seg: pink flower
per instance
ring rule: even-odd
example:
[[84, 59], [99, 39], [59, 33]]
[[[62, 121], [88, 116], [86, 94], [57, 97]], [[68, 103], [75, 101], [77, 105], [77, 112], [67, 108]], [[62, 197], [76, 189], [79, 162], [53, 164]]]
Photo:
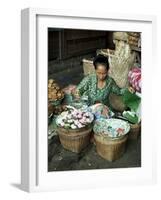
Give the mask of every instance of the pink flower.
[[78, 121], [82, 124], [86, 124], [86, 120], [87, 119], [83, 118]]
[[60, 125], [61, 126], [63, 127], [65, 124], [64, 122], [61, 122]]
[[84, 127], [84, 124], [83, 126], [80, 122], [78, 125], [78, 128], [80, 128]]

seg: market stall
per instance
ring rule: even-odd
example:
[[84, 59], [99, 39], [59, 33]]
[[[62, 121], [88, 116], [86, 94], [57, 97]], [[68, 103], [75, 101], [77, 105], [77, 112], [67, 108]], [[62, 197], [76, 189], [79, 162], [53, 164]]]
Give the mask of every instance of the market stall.
[[[116, 95], [110, 96], [111, 108], [98, 102], [92, 105], [89, 102], [88, 95], [77, 99], [74, 94], [76, 87], [76, 85], [69, 84], [62, 89], [54, 79], [48, 79], [48, 137], [49, 145], [54, 143], [53, 142], [54, 135], [58, 137], [62, 148], [75, 154], [79, 155], [86, 151], [90, 145], [95, 146], [95, 153], [107, 162], [116, 161], [118, 160], [128, 151], [127, 144], [130, 140], [137, 142], [141, 132], [141, 58], [139, 52], [141, 52], [140, 39], [140, 33], [115, 32], [113, 35], [115, 46], [115, 50], [105, 49], [97, 50], [97, 55], [102, 54], [109, 58], [110, 69], [109, 76], [112, 77], [120, 88], [124, 89], [124, 93], [120, 96]], [[93, 61], [92, 60], [83, 59], [83, 65], [84, 75], [87, 76], [91, 73], [94, 73]], [[127, 88], [129, 86], [134, 89], [131, 93]]]

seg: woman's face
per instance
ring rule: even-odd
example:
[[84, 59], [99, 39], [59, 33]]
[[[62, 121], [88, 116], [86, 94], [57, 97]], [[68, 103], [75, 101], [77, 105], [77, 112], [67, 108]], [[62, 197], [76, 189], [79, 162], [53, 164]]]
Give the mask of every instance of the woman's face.
[[105, 66], [101, 64], [97, 66], [96, 73], [98, 80], [102, 81], [106, 79], [108, 72]]

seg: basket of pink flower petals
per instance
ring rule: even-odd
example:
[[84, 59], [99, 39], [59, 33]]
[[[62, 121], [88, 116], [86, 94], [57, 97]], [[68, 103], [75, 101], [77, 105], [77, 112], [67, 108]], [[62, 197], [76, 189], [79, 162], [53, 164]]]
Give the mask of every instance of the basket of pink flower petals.
[[69, 106], [67, 111], [62, 112], [57, 118], [56, 121], [57, 126], [57, 130], [62, 146], [66, 149], [73, 152], [79, 153], [89, 144], [92, 130], [92, 126], [94, 118], [93, 114], [89, 112], [85, 112], [80, 110], [78, 110], [70, 106]]

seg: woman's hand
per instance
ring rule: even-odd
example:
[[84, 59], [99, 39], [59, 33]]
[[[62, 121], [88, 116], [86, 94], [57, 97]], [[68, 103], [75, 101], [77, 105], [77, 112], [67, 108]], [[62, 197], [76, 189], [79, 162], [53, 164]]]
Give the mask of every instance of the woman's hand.
[[129, 92], [133, 93], [131, 94], [135, 93], [135, 91], [132, 87], [128, 87]]

